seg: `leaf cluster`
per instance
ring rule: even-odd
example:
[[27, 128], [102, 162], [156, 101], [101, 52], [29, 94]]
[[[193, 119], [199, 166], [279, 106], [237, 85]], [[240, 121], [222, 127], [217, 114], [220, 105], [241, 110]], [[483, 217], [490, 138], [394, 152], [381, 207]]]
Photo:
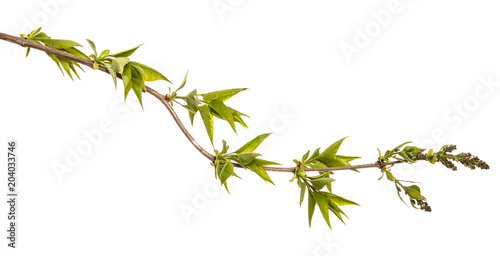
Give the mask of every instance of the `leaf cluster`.
[[265, 160], [259, 158], [261, 154], [254, 152], [257, 148], [271, 133], [266, 133], [258, 136], [251, 140], [234, 152], [228, 153], [229, 147], [223, 139], [223, 146], [221, 151], [215, 150], [214, 149], [216, 158], [213, 164], [215, 171], [215, 177], [219, 179], [229, 193], [227, 181], [231, 176], [239, 177], [234, 171], [235, 163], [244, 168], [252, 171], [255, 173], [265, 181], [274, 184], [264, 167], [272, 165], [281, 165], [277, 163]]
[[[27, 34], [29, 35], [21, 34], [20, 36], [30, 41], [50, 47], [65, 52], [84, 58], [89, 59], [86, 55], [75, 47], [83, 47], [83, 46], [71, 40], [53, 39], [43, 32], [41, 32], [41, 27], [40, 27]], [[47, 53], [47, 54], [56, 64], [62, 73], [66, 72], [73, 81], [72, 73], [76, 75], [80, 80], [80, 78], [75, 68], [76, 67], [83, 71], [80, 65], [76, 62]], [[27, 46], [26, 57], [28, 57], [31, 48]]]
[[[335, 142], [322, 152], [320, 152], [320, 148], [316, 149], [311, 155], [309, 150], [302, 157], [301, 161], [294, 160], [297, 166], [291, 181], [297, 178], [297, 183], [300, 189], [300, 200], [299, 204], [301, 205], [304, 199], [306, 191], [308, 192], [308, 209], [309, 225], [311, 226], [312, 217], [317, 205], [323, 217], [330, 228], [331, 228], [329, 213], [330, 211], [345, 224], [342, 215], [347, 216], [340, 208], [340, 206], [349, 205], [359, 205], [354, 202], [339, 196], [332, 193], [332, 182], [336, 180], [330, 177], [334, 173], [331, 171], [323, 172], [315, 176], [308, 176], [305, 170], [308, 168], [322, 168], [329, 167], [350, 166], [349, 162], [360, 157], [353, 157], [338, 155], [337, 153], [342, 143], [346, 138], [345, 137]], [[325, 187], [328, 191], [323, 191]]]
[[[247, 90], [247, 88], [236, 88], [223, 90], [200, 94], [198, 94], [197, 89], [194, 90], [185, 96], [178, 95], [178, 91], [185, 87], [188, 73], [186, 73], [184, 80], [178, 88], [172, 92], [170, 91], [166, 98], [176, 103], [188, 110], [191, 125], [193, 125], [195, 115], [199, 112], [208, 136], [213, 146], [214, 126], [214, 117], [225, 121], [228, 123], [235, 133], [237, 133], [235, 124], [238, 123], [243, 127], [248, 128], [242, 117], [250, 117], [226, 105], [225, 101], [231, 98], [242, 91]], [[185, 103], [181, 103], [182, 100]]]
[[[117, 84], [117, 76], [121, 77], [123, 81], [125, 101], [131, 89], [133, 90], [139, 101], [142, 107], [142, 93], [146, 91], [145, 82], [160, 80], [170, 82], [163, 74], [150, 67], [140, 63], [132, 61], [129, 58], [142, 44], [127, 50], [121, 51], [117, 53], [111, 54], [109, 48], [98, 54], [96, 46], [92, 40], [86, 39], [94, 52], [88, 56], [83, 53], [75, 47], [83, 47], [83, 46], [71, 40], [53, 39], [47, 36], [44, 32], [40, 32], [41, 27], [26, 35], [21, 34], [21, 37], [36, 43], [42, 43], [47, 46], [53, 48], [93, 61], [93, 69], [96, 70], [100, 67], [106, 68], [111, 76], [116, 88]], [[83, 70], [78, 63], [51, 54], [47, 54], [53, 59], [64, 74], [63, 69], [73, 79], [71, 71], [79, 78], [75, 66]], [[27, 57], [31, 49], [28, 46], [26, 55]]]

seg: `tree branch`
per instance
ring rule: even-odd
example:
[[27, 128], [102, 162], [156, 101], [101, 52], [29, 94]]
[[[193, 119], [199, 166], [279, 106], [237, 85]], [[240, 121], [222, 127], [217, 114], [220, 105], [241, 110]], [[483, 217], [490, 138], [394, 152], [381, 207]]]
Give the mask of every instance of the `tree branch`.
[[[0, 39], [12, 43], [17, 44], [23, 47], [29, 47], [60, 57], [82, 64], [92, 69], [94, 61], [87, 59], [62, 51], [40, 44], [27, 40], [21, 37], [13, 36], [0, 32]], [[196, 149], [203, 155], [213, 163], [215, 160], [215, 156], [206, 151], [205, 149], [200, 146], [187, 130], [179, 118], [171, 105], [169, 100], [163, 95], [146, 85], [146, 92], [149, 93], [163, 103], [182, 132]], [[350, 170], [368, 168], [382, 168], [384, 165], [378, 161], [374, 163], [357, 165], [325, 168], [305, 168], [304, 171], [315, 171], [322, 172], [344, 170]], [[292, 173], [296, 171], [296, 167], [264, 167], [266, 171], [283, 172], [288, 172]], [[109, 71], [103, 67], [97, 68], [101, 71], [109, 74]], [[233, 163], [235, 167], [246, 168], [236, 163]], [[121, 75], [117, 73], [117, 77], [121, 79]], [[397, 164], [401, 162], [393, 162], [393, 164]]]

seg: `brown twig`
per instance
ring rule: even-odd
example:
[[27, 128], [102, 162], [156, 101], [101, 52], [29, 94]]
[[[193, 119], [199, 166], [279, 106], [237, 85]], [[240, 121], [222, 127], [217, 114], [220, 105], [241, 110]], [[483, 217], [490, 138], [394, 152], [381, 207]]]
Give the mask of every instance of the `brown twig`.
[[[12, 43], [17, 44], [23, 47], [29, 47], [60, 57], [82, 64], [88, 67], [93, 68], [94, 61], [84, 58], [62, 51], [40, 44], [27, 40], [23, 38], [9, 35], [0, 32], [0, 39]], [[201, 147], [187, 130], [170, 104], [169, 100], [163, 95], [146, 85], [146, 92], [152, 95], [162, 102], [167, 109], [182, 132], [197, 150], [213, 163], [215, 160], [215, 156], [211, 154]], [[315, 171], [322, 172], [344, 170], [350, 170], [368, 168], [380, 168], [384, 166], [378, 161], [377, 162], [368, 164], [324, 168], [306, 168], [305, 171]], [[296, 167], [264, 167], [266, 171], [283, 172], [295, 172]], [[97, 68], [101, 71], [109, 74], [109, 71], [103, 67]], [[234, 162], [235, 167], [244, 168], [244, 167]], [[117, 73], [117, 77], [121, 79], [121, 75]], [[400, 162], [392, 162], [396, 164]]]

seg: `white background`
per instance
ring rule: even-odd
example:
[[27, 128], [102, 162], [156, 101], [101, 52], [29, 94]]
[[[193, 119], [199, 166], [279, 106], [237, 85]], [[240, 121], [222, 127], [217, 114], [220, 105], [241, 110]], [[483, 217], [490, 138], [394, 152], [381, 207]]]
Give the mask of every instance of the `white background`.
[[[298, 207], [299, 191], [290, 174], [270, 173], [277, 186], [266, 184], [253, 173], [239, 170], [242, 180], [229, 179], [230, 196], [218, 185], [209, 162], [190, 145], [161, 104], [148, 94], [144, 95], [144, 111], [136, 105], [124, 105], [122, 85], [116, 91], [109, 76], [86, 68], [77, 82], [62, 76], [53, 62], [43, 53], [32, 50], [29, 58], [24, 58], [24, 48], [0, 41], [1, 109], [0, 141], [5, 154], [8, 139], [17, 139], [19, 156], [18, 249], [6, 247], [7, 203], [0, 201], [0, 255], [138, 255], [421, 255], [499, 255], [498, 167], [500, 70], [499, 4], [495, 1], [353, 1], [164, 1], [38, 1], [3, 1], [0, 5], [0, 31], [15, 35], [39, 25], [53, 38], [71, 39], [85, 45], [84, 53], [91, 54], [85, 38], [93, 39], [100, 51], [108, 48], [115, 52], [146, 43], [133, 55], [133, 59], [156, 68], [178, 86], [186, 71], [190, 70], [185, 94], [196, 88], [201, 92], [240, 87], [251, 88], [226, 103], [250, 116], [248, 131], [238, 126], [239, 138], [222, 121], [216, 121], [215, 142], [217, 148], [224, 137], [234, 149], [261, 132], [275, 132], [260, 151], [268, 159], [290, 166], [309, 149], [324, 148], [340, 138], [350, 135], [338, 153], [364, 157], [352, 163], [362, 164], [376, 161], [378, 147], [387, 149], [408, 140], [437, 149], [443, 144], [456, 143], [460, 150], [476, 154], [489, 163], [492, 170], [470, 170], [462, 167], [453, 172], [439, 165], [421, 164], [413, 168], [397, 167], [395, 174], [402, 179], [418, 181], [433, 210], [427, 213], [407, 207], [398, 199], [394, 187], [386, 181], [377, 181], [381, 171], [367, 168], [359, 173], [346, 171], [335, 175], [334, 192], [362, 205], [343, 208], [350, 218], [344, 225], [333, 217], [331, 231], [317, 211], [310, 229], [307, 223], [307, 209]], [[89, 142], [83, 133], [95, 131], [104, 120], [112, 126], [71, 171], [56, 175], [54, 164], [65, 164], [69, 151]], [[198, 116], [194, 126], [187, 128], [204, 148], [213, 151]], [[168, 83], [156, 82], [150, 85], [163, 93], [168, 92]], [[358, 49], [347, 58], [342, 49], [348, 44]], [[188, 123], [186, 110], [175, 106], [182, 120]], [[6, 174], [1, 174], [0, 191], [6, 191]], [[380, 22], [374, 16], [393, 11]], [[371, 35], [363, 42], [359, 37], [367, 31]], [[6, 157], [1, 157], [1, 166], [6, 166]]]

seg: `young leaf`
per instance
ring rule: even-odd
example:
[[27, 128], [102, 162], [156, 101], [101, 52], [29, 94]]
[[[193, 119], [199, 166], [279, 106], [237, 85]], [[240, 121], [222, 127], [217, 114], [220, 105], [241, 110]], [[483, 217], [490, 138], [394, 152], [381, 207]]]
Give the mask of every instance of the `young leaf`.
[[238, 162], [245, 166], [254, 160], [255, 160], [256, 157], [261, 156], [261, 154], [252, 152], [244, 152], [246, 153], [241, 153], [236, 156], [238, 161]]
[[132, 88], [140, 103], [142, 108], [143, 108], [142, 99], [142, 93], [143, 89], [145, 89], [145, 76], [142, 70], [134, 65], [132, 65], [131, 68], [132, 79], [131, 84], [132, 82]]
[[335, 142], [322, 152], [316, 159], [326, 164], [326, 163], [330, 161], [331, 158], [337, 154], [339, 148], [342, 143], [347, 137], [345, 137]]
[[263, 179], [263, 180], [272, 184], [275, 185], [274, 183], [269, 176], [264, 168], [264, 166], [273, 165], [279, 165], [279, 164], [272, 162], [260, 159], [256, 159], [246, 165], [246, 167], [254, 172]]
[[93, 50], [95, 55], [96, 56], [97, 56], [97, 52], [95, 44], [92, 40], [88, 39], [85, 40], [89, 43], [89, 44]]
[[331, 184], [331, 182], [335, 181], [334, 179], [330, 178], [320, 178], [318, 179], [312, 179], [310, 180], [312, 185], [314, 189], [319, 190], [320, 190], [328, 184]]
[[297, 181], [299, 185], [300, 189], [300, 200], [299, 205], [300, 207], [302, 203], [305, 195], [305, 193], [307, 186], [304, 182], [301, 181], [301, 179], [300, 177]]
[[62, 58], [58, 58], [61, 65], [66, 72], [73, 81], [73, 78], [71, 74], [71, 72], [69, 60]]
[[149, 81], [164, 80], [170, 83], [171, 83], [166, 77], [159, 72], [152, 68], [143, 64], [136, 62], [129, 62], [134, 64], [133, 65], [140, 67], [143, 71], [145, 75], [145, 81]]
[[311, 227], [312, 218], [314, 213], [316, 202], [312, 194], [312, 192], [309, 188], [308, 190], [308, 211], [309, 227]]
[[212, 144], [213, 144], [213, 135], [214, 131], [213, 116], [210, 112], [210, 108], [206, 105], [201, 105], [203, 106], [198, 107], [198, 109], [200, 113], [205, 126], [209, 137]]
[[329, 193], [325, 193], [325, 194], [331, 202], [339, 206], [346, 205], [355, 205], [359, 206], [360, 205], [352, 201], [346, 199], [337, 195]]
[[174, 92], [174, 93], [182, 89], [185, 85], [187, 81], [187, 78], [189, 70], [186, 72], [186, 73], [184, 78], [181, 84]]
[[217, 99], [223, 101], [224, 101], [232, 97], [238, 93], [244, 90], [246, 90], [249, 88], [234, 88], [236, 89], [231, 89], [216, 91], [208, 93], [202, 94], [199, 95], [203, 97], [203, 101], [207, 103]]
[[252, 152], [270, 135], [272, 134], [270, 133], [265, 133], [267, 134], [263, 134], [259, 135], [250, 141], [234, 152], [235, 153], [237, 154], [247, 152]]
[[328, 199], [322, 194], [318, 192], [312, 192], [313, 196], [324, 218], [331, 230], [331, 228], [329, 216], [329, 206]]
[[125, 57], [121, 57], [117, 58], [112, 58], [111, 61], [112, 66], [116, 73], [122, 73], [123, 70], [125, 65], [126, 65], [129, 63], [129, 59]]
[[127, 65], [126, 64], [122, 73], [122, 78], [125, 90], [124, 92], [125, 96], [125, 101], [129, 92], [132, 87], [131, 80], [132, 82], [132, 73], [131, 69], [132, 65], [128, 64]]
[[213, 109], [225, 120], [229, 123], [231, 127], [235, 132], [236, 134], [236, 128], [234, 122], [233, 115], [224, 103], [220, 100], [216, 99], [208, 103], [209, 106]]
[[110, 74], [113, 80], [115, 86], [115, 90], [117, 86], [117, 78], [116, 71], [113, 69], [112, 64], [108, 63], [106, 63], [104, 64], [106, 68]]
[[233, 175], [234, 171], [234, 165], [228, 161], [224, 164], [224, 166], [220, 175], [221, 184], [222, 186], [225, 182], [226, 184], [227, 179]]
[[143, 45], [144, 44], [141, 44], [133, 48], [123, 51], [114, 54], [110, 54], [109, 56], [117, 58], [120, 57], [128, 57], [134, 53], [139, 47]]
[[103, 51], [102, 51], [98, 58], [101, 59], [108, 56], [110, 51], [108, 49]]
[[403, 186], [403, 188], [408, 195], [412, 198], [416, 200], [426, 200], [426, 198], [425, 197], [421, 195], [419, 187], [415, 185], [411, 185], [413, 186], [407, 186], [409, 187]]
[[83, 46], [75, 42], [70, 40], [52, 39], [44, 39], [43, 41], [46, 46], [57, 49], [65, 49], [78, 46], [80, 47], [84, 47]]

